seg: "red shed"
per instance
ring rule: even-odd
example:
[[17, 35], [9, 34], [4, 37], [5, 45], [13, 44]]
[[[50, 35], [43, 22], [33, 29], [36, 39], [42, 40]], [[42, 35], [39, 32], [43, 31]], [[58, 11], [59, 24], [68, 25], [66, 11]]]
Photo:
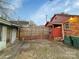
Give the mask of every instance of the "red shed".
[[[69, 24], [65, 22], [69, 22], [67, 21], [72, 17], [77, 17], [78, 16], [79, 18], [79, 15], [72, 15], [61, 13], [63, 14], [55, 14], [50, 21], [51, 22], [47, 22], [45, 26], [49, 27], [50, 29], [50, 36], [49, 34], [50, 38], [56, 39], [54, 40], [58, 39], [56, 40], [64, 40], [65, 29], [65, 27], [67, 32], [66, 33], [68, 32], [69, 34], [68, 30], [69, 32], [69, 28], [67, 31], [67, 26], [68, 28]], [[72, 26], [72, 25], [71, 24], [71, 26]]]

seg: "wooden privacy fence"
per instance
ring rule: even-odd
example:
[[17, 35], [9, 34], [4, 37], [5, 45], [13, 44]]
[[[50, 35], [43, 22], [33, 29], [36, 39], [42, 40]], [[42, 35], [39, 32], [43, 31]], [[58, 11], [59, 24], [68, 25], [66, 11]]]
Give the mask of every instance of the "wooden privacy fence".
[[27, 27], [21, 28], [20, 35], [20, 39], [25, 40], [30, 40], [43, 39], [48, 39], [49, 37], [49, 29], [43, 26], [36, 26], [32, 27]]

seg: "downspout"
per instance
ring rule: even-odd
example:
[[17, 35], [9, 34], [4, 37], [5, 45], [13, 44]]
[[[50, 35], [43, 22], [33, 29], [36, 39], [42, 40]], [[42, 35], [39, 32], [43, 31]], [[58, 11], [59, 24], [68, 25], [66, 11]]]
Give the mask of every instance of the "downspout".
[[65, 40], [64, 39], [64, 25], [62, 23], [62, 37], [61, 41]]
[[19, 40], [21, 40], [20, 37], [20, 27], [18, 27], [18, 32]]

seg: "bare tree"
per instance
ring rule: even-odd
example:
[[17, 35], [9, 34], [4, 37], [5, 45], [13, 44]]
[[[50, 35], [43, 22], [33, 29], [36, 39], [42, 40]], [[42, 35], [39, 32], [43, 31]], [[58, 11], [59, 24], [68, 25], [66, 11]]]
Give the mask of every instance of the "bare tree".
[[9, 4], [8, 0], [0, 0], [0, 15], [3, 17], [8, 17], [8, 13], [12, 10], [8, 8], [10, 7], [8, 7], [10, 3]]

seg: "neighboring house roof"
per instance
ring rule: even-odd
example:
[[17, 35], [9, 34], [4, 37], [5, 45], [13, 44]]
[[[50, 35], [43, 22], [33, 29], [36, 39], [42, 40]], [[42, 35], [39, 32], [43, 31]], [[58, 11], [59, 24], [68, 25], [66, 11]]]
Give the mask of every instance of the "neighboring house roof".
[[0, 24], [8, 25], [12, 25], [11, 24], [8, 20], [4, 19], [1, 17], [0, 18]]
[[13, 24], [7, 20], [2, 18], [1, 16], [0, 19], [0, 24], [12, 27], [18, 27], [18, 26]]
[[79, 17], [79, 15], [71, 15], [62, 13], [60, 14], [56, 14], [51, 18], [50, 22], [45, 25], [47, 25], [51, 24], [52, 26], [52, 24], [63, 23], [71, 17]]
[[46, 22], [45, 26], [47, 26], [49, 23], [50, 22]]
[[[68, 18], [70, 18], [70, 17], [79, 17], [79, 15], [70, 15], [70, 14], [64, 14], [64, 13], [61, 13], [61, 14], [56, 14], [52, 18], [50, 22], [54, 21], [56, 19], [57, 21], [61, 21], [61, 20], [64, 21], [64, 19], [67, 20]], [[59, 16], [61, 16], [61, 18], [58, 20], [58, 19], [56, 19], [56, 18], [59, 18]], [[62, 18], [63, 17], [63, 18]], [[55, 18], [55, 19], [54, 18]], [[66, 18], [66, 19], [65, 19]], [[63, 20], [62, 19], [63, 19]]]
[[14, 25], [16, 25], [20, 27], [28, 27], [29, 23], [29, 21], [8, 21], [10, 22]]
[[9, 21], [13, 24], [22, 25], [26, 25], [30, 23], [27, 21]]

